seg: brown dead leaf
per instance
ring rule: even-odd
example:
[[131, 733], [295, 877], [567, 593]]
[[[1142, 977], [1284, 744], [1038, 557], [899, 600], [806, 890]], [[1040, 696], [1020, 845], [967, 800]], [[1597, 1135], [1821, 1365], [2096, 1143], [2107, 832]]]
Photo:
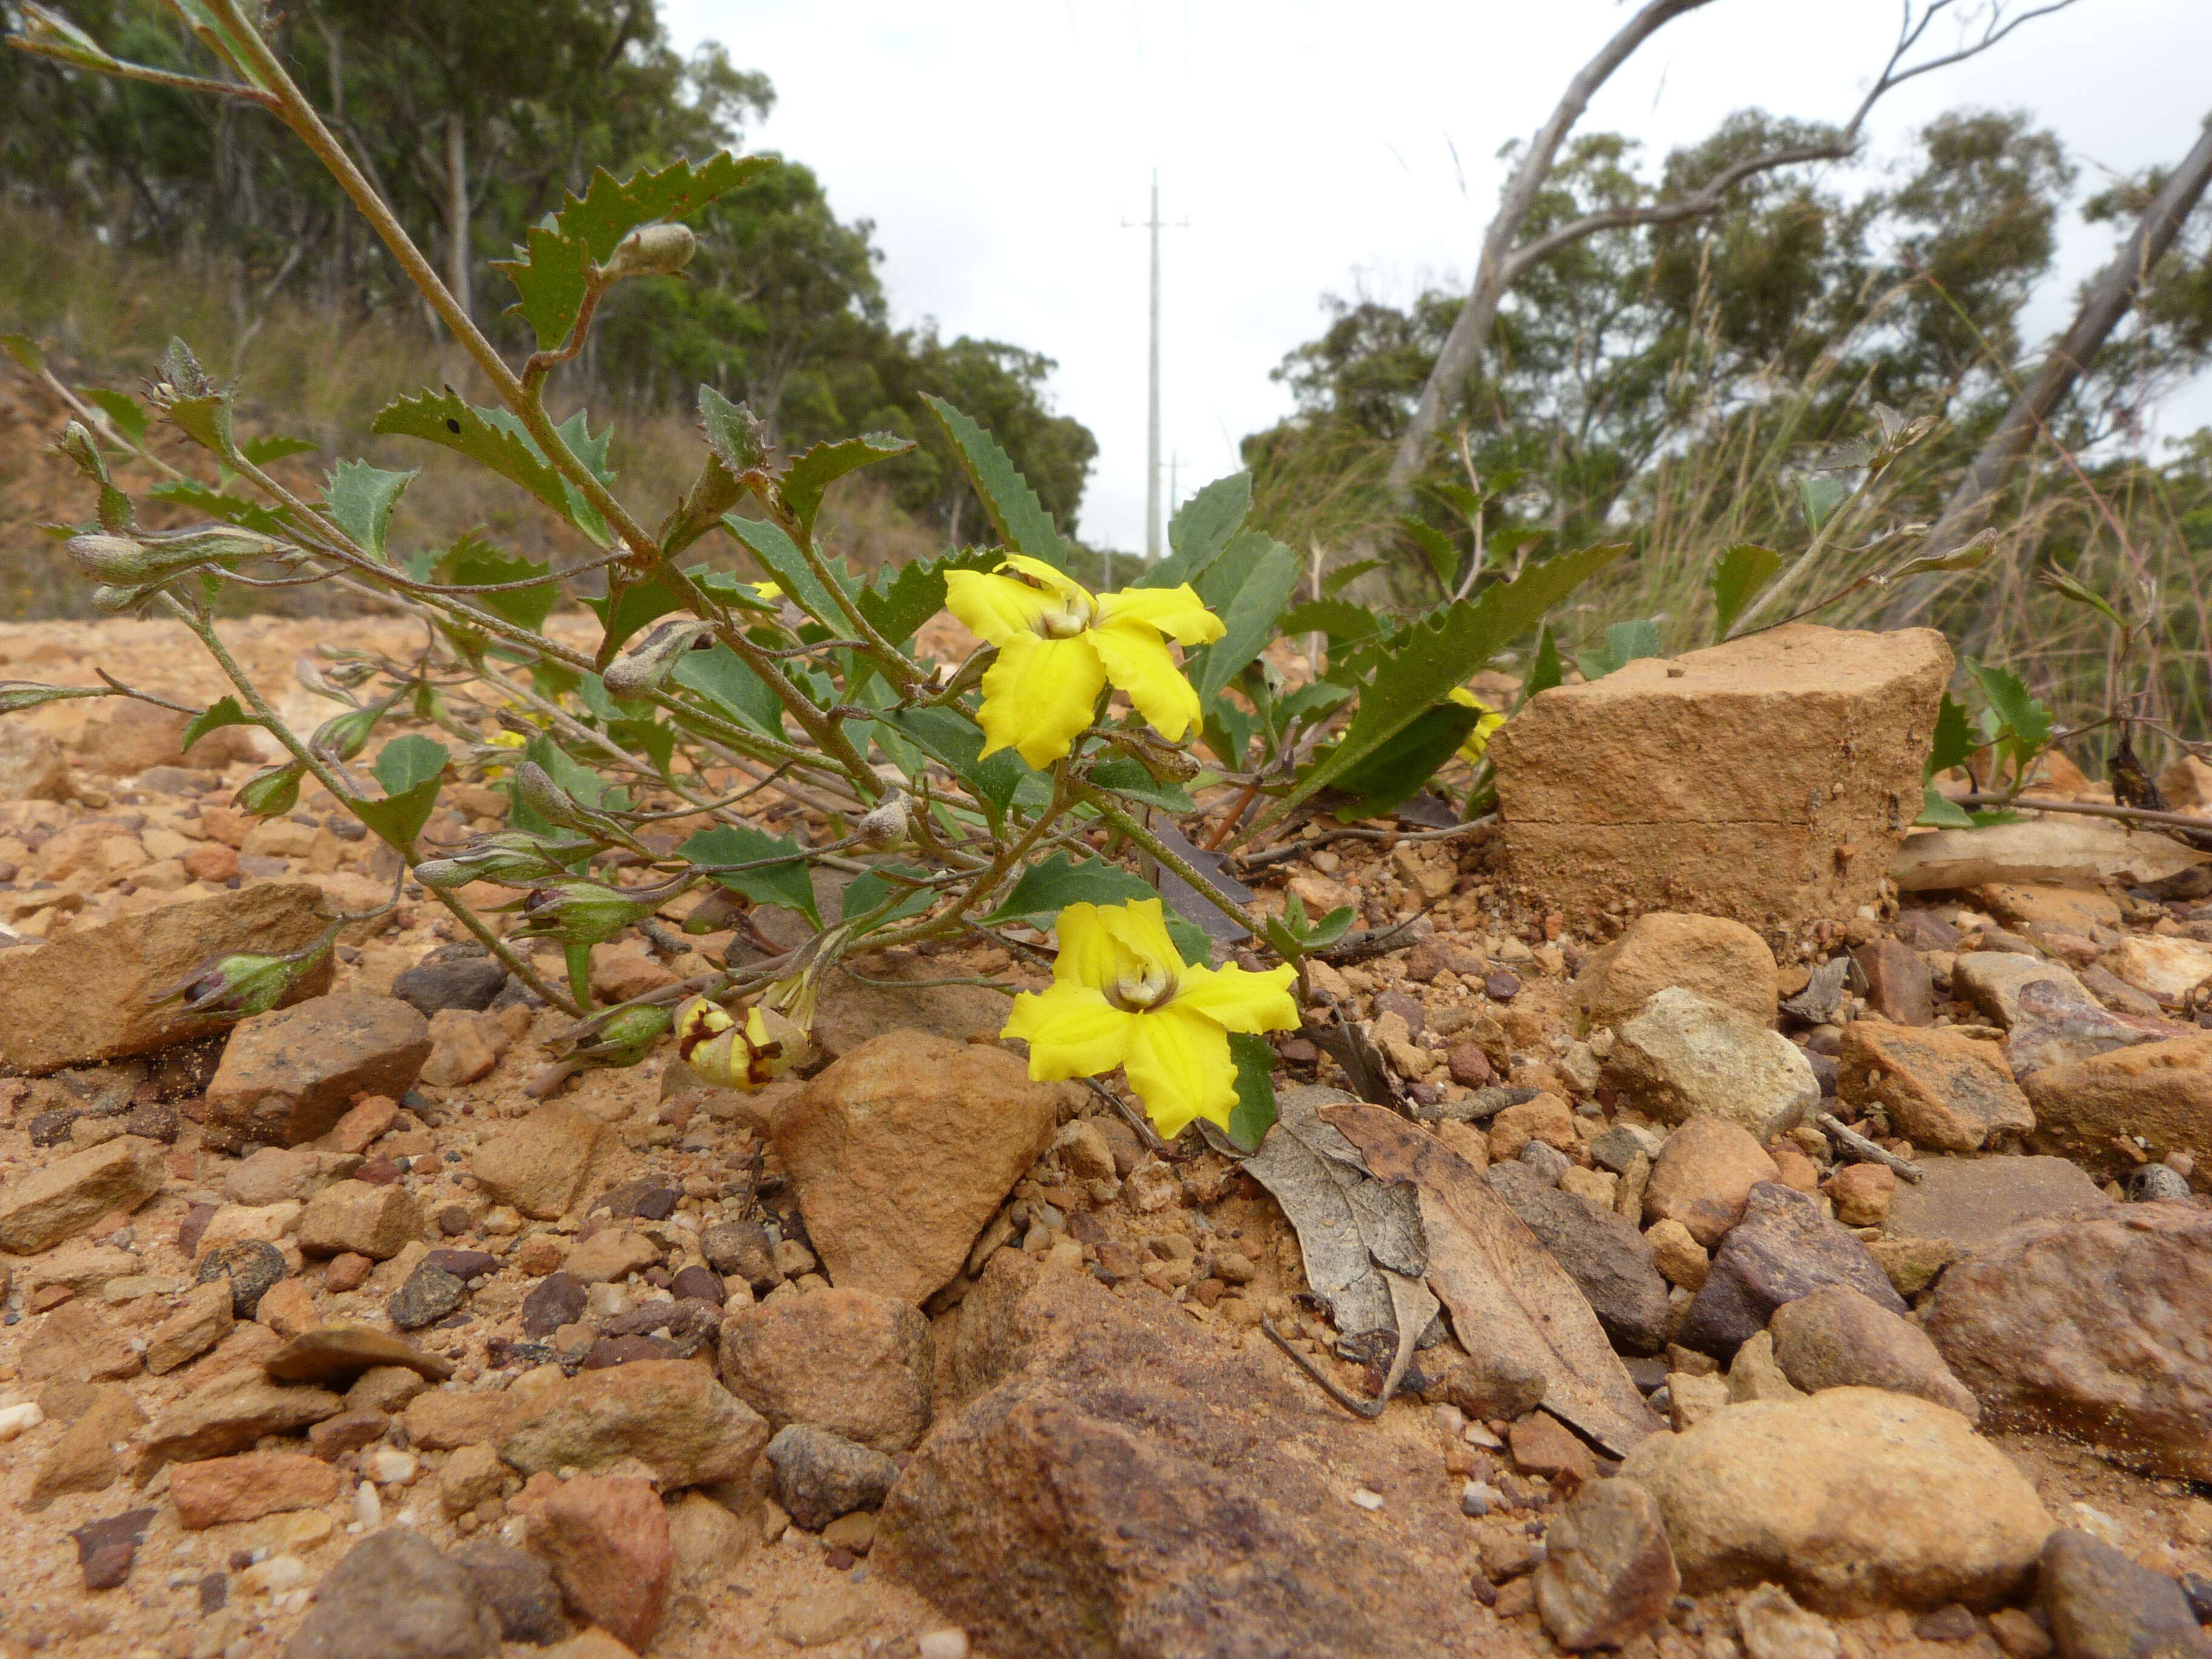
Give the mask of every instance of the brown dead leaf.
[[1413, 1184], [1427, 1248], [1427, 1280], [1449, 1312], [1455, 1332], [1470, 1352], [1505, 1353], [1534, 1364], [1547, 1378], [1543, 1407], [1615, 1455], [1623, 1455], [1659, 1427], [1574, 1282], [1474, 1169], [1436, 1139], [1389, 1111], [1357, 1102], [1326, 1107], [1321, 1115], [1358, 1148], [1377, 1181]]

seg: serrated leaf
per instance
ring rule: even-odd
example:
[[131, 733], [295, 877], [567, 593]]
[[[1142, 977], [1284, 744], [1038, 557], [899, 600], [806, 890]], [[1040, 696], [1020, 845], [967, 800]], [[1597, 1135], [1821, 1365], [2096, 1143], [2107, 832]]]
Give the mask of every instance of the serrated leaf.
[[1382, 568], [1384, 561], [1371, 558], [1357, 561], [1338, 567], [1324, 575], [1320, 584], [1323, 598], [1334, 597], [1352, 581], [1370, 571]]
[[514, 283], [520, 297], [515, 307], [534, 328], [540, 348], [552, 349], [565, 340], [575, 322], [589, 285], [589, 266], [605, 262], [623, 236], [641, 225], [683, 216], [775, 166], [776, 158], [762, 155], [738, 158], [720, 151], [697, 167], [682, 160], [656, 173], [641, 172], [620, 181], [604, 168], [596, 169], [584, 198], [570, 193], [550, 222], [531, 227], [515, 258], [492, 264]]
[[760, 903], [787, 908], [803, 914], [817, 930], [823, 926], [811, 876], [804, 861], [805, 851], [793, 836], [775, 836], [749, 826], [726, 824], [695, 833], [677, 848], [678, 855], [696, 864], [732, 864], [789, 855], [793, 862], [757, 870], [714, 875], [709, 878]]
[[565, 515], [570, 511], [566, 483], [527, 434], [514, 428], [506, 412], [477, 409], [448, 388], [400, 399], [380, 411], [372, 424], [372, 433], [381, 435], [405, 435], [428, 441], [462, 453], [523, 488], [544, 503]]
[[550, 579], [550, 564], [503, 550], [466, 535], [436, 564], [440, 581], [458, 586], [499, 584], [545, 576], [544, 585], [497, 592], [464, 596], [465, 601], [531, 630], [540, 629], [560, 599], [559, 583]]
[[1262, 1036], [1232, 1033], [1230, 1037], [1231, 1056], [1237, 1068], [1237, 1104], [1232, 1109], [1226, 1135], [1243, 1154], [1256, 1152], [1277, 1120], [1278, 1109], [1272, 1076], [1277, 1058], [1273, 1046]]
[[1753, 544], [1740, 544], [1728, 548], [1715, 563], [1711, 582], [1715, 602], [1717, 636], [1724, 640], [1750, 605], [1783, 566], [1782, 556], [1772, 550]]
[[1260, 816], [1251, 830], [1273, 823], [1379, 750], [1424, 713], [1447, 700], [1449, 693], [1480, 670], [1500, 647], [1530, 629], [1577, 587], [1627, 550], [1624, 543], [1568, 552], [1532, 567], [1513, 581], [1494, 584], [1473, 600], [1457, 602], [1415, 623], [1392, 651], [1379, 660], [1361, 690], [1359, 704], [1342, 740], [1304, 774], [1290, 792]]
[[950, 552], [933, 561], [912, 561], [879, 571], [872, 583], [854, 594], [857, 605], [880, 634], [895, 645], [903, 645], [920, 628], [944, 608], [947, 573], [957, 570], [989, 571], [1000, 562], [1000, 555], [994, 550], [965, 549]]
[[1946, 828], [1975, 828], [1977, 821], [1966, 810], [1942, 795], [1932, 781], [1924, 786], [1923, 809], [1915, 821], [1917, 825]]
[[789, 599], [816, 620], [848, 638], [848, 624], [836, 599], [808, 564], [799, 548], [778, 526], [766, 521], [726, 515], [723, 526], [758, 559]]
[[1119, 796], [1173, 812], [1186, 813], [1196, 811], [1196, 804], [1181, 784], [1158, 780], [1134, 757], [1117, 757], [1096, 763], [1088, 774], [1091, 782]]
[[1611, 624], [1606, 631], [1602, 647], [1578, 657], [1577, 665], [1585, 681], [1594, 681], [1624, 668], [1630, 661], [1662, 656], [1662, 647], [1655, 621], [1647, 618]]
[[146, 410], [134, 398], [125, 393], [103, 388], [79, 387], [80, 393], [104, 412], [118, 431], [137, 447], [143, 447], [149, 425], [149, 416]]
[[198, 512], [274, 536], [283, 537], [290, 532], [289, 512], [267, 508], [253, 501], [215, 489], [195, 478], [163, 479], [150, 486], [145, 493], [152, 498], [188, 506]]
[[768, 737], [783, 738], [782, 704], [775, 691], [726, 645], [718, 643], [708, 651], [687, 651], [670, 674], [674, 683], [702, 695], [724, 715]]
[[860, 468], [914, 450], [915, 442], [890, 434], [876, 433], [837, 441], [817, 444], [795, 459], [778, 483], [785, 503], [810, 534], [826, 489], [839, 478]]
[[1280, 620], [1280, 631], [1286, 635], [1317, 632], [1327, 635], [1333, 648], [1340, 641], [1347, 643], [1373, 636], [1382, 630], [1382, 623], [1374, 611], [1347, 600], [1332, 598], [1300, 604], [1285, 612]]
[[318, 452], [321, 446], [309, 440], [282, 436], [265, 436], [249, 440], [240, 447], [240, 453], [257, 465], [265, 465], [271, 462], [296, 455]]
[[747, 408], [732, 403], [711, 386], [702, 384], [696, 400], [702, 429], [710, 450], [733, 476], [739, 477], [762, 467], [767, 454], [763, 429]]
[[1401, 515], [1399, 520], [1400, 528], [1420, 547], [1426, 556], [1440, 588], [1449, 596], [1452, 590], [1462, 554], [1456, 544], [1443, 532], [1414, 518]]
[[1799, 475], [1795, 482], [1801, 505], [1809, 527], [1817, 534], [1852, 493], [1847, 485], [1825, 474]]
[[1341, 775], [1332, 787], [1351, 799], [1349, 805], [1337, 810], [1336, 817], [1376, 817], [1388, 813], [1419, 790], [1459, 747], [1480, 719], [1481, 711], [1448, 702], [1428, 709], [1358, 766]]
[[1251, 474], [1240, 472], [1209, 483], [1187, 500], [1176, 512], [1169, 527], [1170, 555], [1141, 574], [1133, 587], [1171, 587], [1185, 581], [1194, 581], [1219, 555], [1243, 525], [1251, 506]]
[[1056, 916], [1066, 905], [1078, 902], [1112, 905], [1158, 898], [1158, 892], [1132, 872], [1117, 865], [1095, 859], [1074, 863], [1066, 853], [1056, 853], [1050, 858], [1025, 870], [1006, 900], [984, 921], [989, 925]]
[[242, 459], [236, 448], [232, 428], [232, 397], [228, 392], [176, 398], [165, 406], [163, 412], [186, 435], [227, 462], [235, 464]]
[[1563, 684], [1565, 670], [1553, 629], [1547, 624], [1542, 629], [1528, 675], [1522, 684], [1521, 701], [1524, 704], [1528, 699]]
[[924, 911], [934, 902], [937, 894], [931, 889], [910, 889], [891, 883], [880, 872], [896, 871], [919, 880], [927, 872], [903, 864], [896, 863], [879, 866], [853, 878], [842, 894], [841, 920], [854, 921], [889, 902], [892, 906], [877, 921], [879, 927]]
[[1001, 447], [983, 428], [943, 399], [924, 392], [923, 400], [951, 442], [966, 476], [981, 501], [994, 527], [1006, 547], [1066, 570], [1069, 550], [1048, 513]]
[[179, 744], [179, 751], [187, 752], [202, 738], [212, 732], [232, 726], [260, 724], [243, 710], [234, 696], [225, 696], [195, 717], [188, 725]]
[[1048, 798], [1048, 787], [1042, 775], [1030, 769], [1013, 749], [1002, 749], [986, 759], [980, 757], [984, 736], [974, 721], [947, 708], [926, 708], [884, 712], [877, 718], [944, 765], [981, 798], [1003, 811], [1018, 799], [1040, 804]]
[[410, 848], [434, 808], [450, 755], [444, 745], [420, 735], [410, 734], [392, 739], [380, 753], [372, 770], [386, 793], [381, 800], [356, 802], [353, 808], [364, 824], [397, 846]]
[[1942, 693], [1925, 774], [1930, 780], [1965, 763], [1979, 746], [1972, 730], [1966, 708], [1946, 690]]
[[2029, 690], [2019, 676], [2004, 668], [1984, 665], [1969, 657], [1964, 664], [1979, 686], [1992, 711], [2015, 738], [2032, 744], [2039, 750], [2047, 739], [2054, 724], [2051, 711]]
[[46, 367], [46, 357], [42, 350], [29, 336], [19, 333], [0, 333], [0, 347], [24, 372], [35, 375], [43, 374]]
[[419, 474], [419, 471], [386, 471], [362, 460], [343, 461], [327, 475], [324, 506], [332, 520], [356, 544], [380, 558], [385, 557], [388, 521], [402, 494]]
[[1203, 576], [1207, 603], [1224, 623], [1224, 637], [1193, 653], [1187, 670], [1203, 706], [1212, 702], [1226, 685], [1255, 659], [1275, 635], [1277, 619], [1301, 576], [1297, 558], [1287, 547], [1261, 532], [1240, 532]]
[[2116, 628], [2125, 629], [2126, 624], [2115, 608], [2102, 596], [2091, 590], [2069, 574], [2051, 568], [2039, 574], [2038, 581], [2075, 602], [2096, 610], [2106, 617]]

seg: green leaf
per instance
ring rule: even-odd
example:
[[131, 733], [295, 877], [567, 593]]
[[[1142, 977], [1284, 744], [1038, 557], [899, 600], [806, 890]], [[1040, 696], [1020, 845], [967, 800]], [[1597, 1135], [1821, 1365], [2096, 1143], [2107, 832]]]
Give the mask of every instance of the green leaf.
[[1602, 648], [1579, 656], [1577, 665], [1585, 681], [1593, 681], [1616, 672], [1633, 660], [1660, 657], [1663, 651], [1656, 623], [1647, 618], [1612, 624], [1606, 630]]
[[1334, 598], [1304, 603], [1285, 611], [1279, 622], [1279, 631], [1286, 635], [1318, 632], [1327, 635], [1333, 651], [1341, 642], [1347, 643], [1371, 637], [1382, 630], [1382, 621], [1372, 611], [1346, 600]]
[[514, 259], [494, 262], [493, 267], [510, 277], [520, 296], [515, 307], [533, 327], [540, 348], [556, 348], [566, 339], [575, 322], [589, 286], [591, 265], [605, 262], [623, 236], [641, 225], [683, 216], [774, 167], [777, 159], [765, 155], [738, 158], [720, 151], [696, 167], [682, 160], [656, 173], [641, 172], [619, 182], [604, 168], [596, 169], [583, 198], [568, 192], [562, 209], [528, 231]]
[[356, 543], [379, 558], [386, 557], [387, 525], [398, 500], [420, 471], [395, 472], [380, 469], [363, 460], [342, 461], [326, 477], [325, 506], [331, 517]]
[[1447, 596], [1451, 593], [1462, 553], [1455, 543], [1442, 531], [1409, 516], [1401, 515], [1398, 520], [1400, 527], [1421, 548], [1426, 556], [1440, 588]]
[[1074, 863], [1064, 852], [1025, 870], [1004, 902], [985, 920], [988, 925], [1054, 916], [1068, 904], [1078, 902], [1112, 905], [1159, 897], [1158, 890], [1121, 866], [1097, 859]]
[[943, 399], [924, 392], [923, 400], [951, 442], [969, 481], [1005, 547], [1066, 570], [1069, 551], [1050, 517], [1001, 447], [984, 428]]
[[1943, 828], [1975, 828], [1975, 819], [1964, 809], [1942, 795], [1932, 781], [1924, 786], [1923, 808], [1915, 823], [1919, 825]]
[[2052, 712], [2028, 690], [2024, 682], [2009, 670], [1987, 665], [1966, 658], [1964, 665], [1977, 682], [1989, 704], [2012, 736], [2039, 750], [2046, 742], [2053, 727]]
[[850, 637], [848, 623], [836, 599], [808, 564], [796, 544], [779, 526], [766, 521], [725, 515], [723, 526], [762, 563], [786, 595], [816, 620], [836, 632], [838, 637]]
[[1521, 702], [1524, 704], [1534, 696], [1563, 684], [1565, 670], [1553, 629], [1547, 623], [1542, 629], [1529, 672], [1522, 687]]
[[259, 725], [259, 721], [244, 711], [234, 696], [225, 696], [194, 718], [187, 726], [179, 744], [180, 750], [188, 751], [204, 737], [212, 732], [227, 726], [244, 725]]
[[1486, 665], [1499, 648], [1534, 627], [1557, 604], [1627, 550], [1624, 543], [1566, 552], [1527, 569], [1518, 579], [1490, 586], [1475, 599], [1457, 602], [1416, 622], [1378, 662], [1360, 694], [1359, 704], [1342, 740], [1300, 778], [1290, 793], [1266, 810], [1246, 834], [1274, 822], [1376, 753], [1422, 714], [1448, 700], [1449, 693]]
[[1718, 638], [1725, 639], [1739, 618], [1783, 566], [1782, 556], [1772, 550], [1750, 544], [1739, 544], [1728, 548], [1715, 563], [1712, 576]]
[[823, 926], [809, 870], [805, 863], [805, 849], [792, 836], [775, 836], [750, 826], [725, 825], [693, 834], [677, 848], [678, 855], [696, 864], [738, 863], [789, 855], [793, 862], [757, 870], [714, 875], [709, 878], [758, 902], [799, 911], [818, 929]]
[[316, 453], [321, 447], [309, 440], [281, 436], [266, 436], [249, 440], [240, 447], [240, 453], [257, 465], [265, 465], [273, 461], [300, 454]]
[[1371, 558], [1357, 561], [1334, 568], [1323, 576], [1321, 585], [1323, 598], [1334, 597], [1354, 580], [1370, 571], [1382, 568], [1384, 561]]
[[826, 489], [840, 477], [860, 468], [915, 449], [914, 441], [887, 434], [875, 433], [842, 441], [817, 444], [798, 457], [779, 481], [779, 489], [785, 503], [807, 531], [811, 532]]
[[1297, 586], [1300, 574], [1297, 558], [1287, 547], [1261, 532], [1243, 532], [1237, 535], [1204, 576], [1206, 602], [1224, 623], [1224, 636], [1194, 654], [1187, 669], [1202, 706], [1212, 703], [1227, 684], [1272, 641], [1282, 607]]
[[1001, 560], [996, 550], [967, 549], [955, 550], [932, 561], [912, 561], [880, 570], [872, 582], [854, 596], [860, 610], [884, 637], [901, 646], [945, 606], [947, 573], [956, 570], [991, 571]]
[[601, 619], [603, 634], [598, 657], [602, 663], [611, 661], [614, 655], [634, 634], [661, 617], [681, 608], [681, 601], [664, 583], [652, 579], [623, 585], [605, 597], [586, 597], [582, 602]]
[[[449, 388], [439, 393], [425, 393], [399, 400], [381, 410], [371, 425], [373, 434], [411, 436], [457, 451], [513, 482], [565, 517], [570, 514], [568, 487], [526, 434], [515, 428], [506, 411], [475, 409]], [[605, 545], [603, 526], [597, 538]]]
[[726, 645], [718, 643], [708, 651], [686, 652], [670, 674], [675, 683], [701, 694], [729, 718], [766, 736], [783, 738], [782, 704], [775, 691]]
[[1185, 501], [1169, 526], [1170, 555], [1143, 572], [1133, 587], [1170, 587], [1197, 579], [1226, 548], [1231, 538], [1241, 529], [1252, 505], [1250, 473], [1240, 472], [1209, 483]]
[[733, 477], [741, 477], [764, 466], [768, 453], [763, 428], [746, 407], [733, 404], [710, 386], [701, 385], [697, 402], [702, 428], [710, 451]]
[[1796, 486], [1808, 526], [1816, 533], [1821, 530], [1833, 514], [1851, 495], [1850, 488], [1840, 481], [1825, 473], [1800, 475], [1796, 481]]
[[234, 465], [243, 459], [235, 446], [232, 428], [232, 397], [228, 392], [191, 397], [179, 397], [166, 405], [164, 411], [169, 420], [191, 439]]
[[1970, 725], [1966, 710], [1947, 690], [1942, 694], [1925, 775], [1930, 780], [1964, 764], [1979, 746]]
[[538, 577], [549, 577], [544, 585], [493, 593], [461, 596], [467, 604], [480, 606], [515, 624], [533, 630], [539, 629], [558, 602], [561, 592], [557, 582], [550, 579], [550, 565], [496, 548], [471, 536], [464, 536], [436, 565], [440, 581], [459, 586], [505, 583]]
[[38, 375], [46, 372], [46, 363], [43, 351], [29, 336], [19, 333], [0, 333], [0, 348], [27, 374]]
[[2096, 610], [2106, 617], [2115, 627], [2125, 629], [2126, 624], [2115, 608], [2102, 596], [2091, 590], [2070, 574], [2054, 568], [2045, 570], [2038, 578], [2040, 584], [2050, 587], [2072, 601]]
[[1186, 813], [1196, 811], [1196, 803], [1179, 783], [1156, 780], [1148, 769], [1133, 757], [1117, 757], [1097, 762], [1088, 775], [1091, 783], [1125, 798], [1176, 813]]
[[1278, 1057], [1273, 1045], [1262, 1036], [1233, 1033], [1230, 1036], [1231, 1055], [1237, 1068], [1237, 1104], [1232, 1109], [1226, 1133], [1241, 1152], [1255, 1153], [1278, 1116], [1272, 1075]]
[[143, 448], [149, 424], [149, 415], [136, 399], [125, 393], [102, 388], [79, 387], [79, 392], [104, 412], [118, 431], [137, 447]]
[[1195, 966], [1212, 966], [1213, 941], [1201, 927], [1180, 914], [1170, 906], [1164, 907], [1164, 924], [1172, 943], [1186, 964]]
[[1427, 710], [1358, 766], [1340, 775], [1333, 787], [1352, 798], [1352, 805], [1336, 813], [1340, 818], [1355, 811], [1357, 816], [1373, 817], [1388, 813], [1419, 790], [1458, 748], [1482, 716], [1479, 710], [1448, 702]]
[[1042, 775], [1030, 769], [1013, 749], [1000, 750], [987, 760], [980, 757], [984, 735], [974, 721], [947, 708], [927, 708], [884, 712], [877, 718], [945, 766], [975, 793], [1003, 811], [1018, 799], [1041, 805], [1049, 798], [1049, 787]]
[[934, 890], [907, 888], [887, 880], [878, 871], [896, 871], [919, 881], [927, 872], [902, 863], [882, 865], [855, 877], [843, 890], [841, 920], [850, 921], [865, 915], [897, 897], [897, 901], [875, 924], [880, 927], [929, 908], [937, 896]]
[[416, 734], [406, 734], [387, 743], [379, 755], [372, 770], [386, 793], [382, 800], [356, 802], [355, 812], [369, 828], [397, 846], [410, 848], [434, 808], [450, 754], [444, 745]]
[[194, 510], [278, 538], [289, 537], [292, 528], [289, 509], [271, 510], [250, 501], [215, 489], [195, 478], [164, 479], [150, 486], [145, 493], [152, 498], [189, 506]]

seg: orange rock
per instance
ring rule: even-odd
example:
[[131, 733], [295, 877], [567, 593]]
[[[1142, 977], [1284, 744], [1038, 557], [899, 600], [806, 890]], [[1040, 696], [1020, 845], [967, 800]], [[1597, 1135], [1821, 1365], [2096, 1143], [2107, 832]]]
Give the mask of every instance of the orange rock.
[[182, 1526], [193, 1531], [223, 1523], [247, 1521], [276, 1512], [317, 1507], [337, 1498], [339, 1482], [335, 1467], [303, 1453], [270, 1450], [175, 1465], [171, 1472], [170, 1492]]
[[631, 1478], [583, 1476], [569, 1481], [531, 1510], [526, 1517], [527, 1548], [547, 1561], [569, 1603], [588, 1620], [605, 1628], [635, 1651], [646, 1650], [660, 1626], [674, 1567], [674, 1548], [666, 1512], [649, 1482]]
[[240, 874], [238, 854], [234, 848], [220, 842], [211, 841], [192, 848], [182, 856], [181, 862], [186, 873], [197, 880], [215, 884], [226, 882]]

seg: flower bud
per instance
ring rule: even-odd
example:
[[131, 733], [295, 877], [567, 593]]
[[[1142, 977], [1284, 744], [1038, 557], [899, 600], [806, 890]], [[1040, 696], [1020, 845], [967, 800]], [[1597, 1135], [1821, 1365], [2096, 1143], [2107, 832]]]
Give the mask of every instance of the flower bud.
[[702, 997], [695, 997], [678, 1012], [675, 1024], [679, 1057], [701, 1078], [714, 1085], [748, 1092], [759, 1090], [804, 1060], [811, 1042], [807, 1030], [784, 1015], [757, 1005], [744, 1012], [742, 1024], [736, 1015]]
[[366, 745], [382, 711], [379, 707], [351, 710], [325, 722], [315, 731], [310, 741], [310, 750], [329, 761], [342, 762], [356, 756]]
[[14, 713], [47, 702], [99, 693], [81, 689], [51, 686], [31, 682], [0, 681], [0, 714]]
[[696, 254], [697, 244], [695, 234], [682, 223], [664, 223], [640, 227], [623, 237], [599, 271], [603, 281], [673, 274], [684, 269]]
[[305, 769], [300, 763], [295, 762], [264, 769], [242, 782], [234, 793], [234, 805], [253, 816], [264, 817], [280, 816], [291, 811], [296, 804]]
[[713, 624], [696, 619], [668, 620], [657, 624], [616, 658], [603, 672], [602, 680], [610, 694], [631, 698], [662, 684], [684, 652], [711, 647]]
[[59, 14], [26, 0], [19, 7], [21, 17], [19, 40], [27, 50], [83, 68], [105, 72], [119, 69], [119, 62], [89, 35]]
[[515, 937], [551, 937], [570, 945], [590, 945], [605, 942], [623, 928], [652, 915], [656, 905], [631, 898], [619, 890], [595, 881], [575, 878], [534, 889], [521, 904], [524, 925], [516, 931]]
[[902, 792], [895, 790], [860, 819], [855, 832], [860, 844], [874, 850], [888, 850], [906, 842], [909, 832], [909, 811], [908, 799]]
[[636, 1066], [647, 1057], [659, 1040], [671, 1030], [674, 1018], [670, 1010], [664, 1006], [647, 1005], [624, 1009], [607, 1020], [590, 1039], [573, 1050], [574, 1055], [599, 1066], [617, 1068]]
[[276, 1006], [297, 980], [322, 960], [335, 930], [313, 947], [282, 957], [240, 952], [226, 955], [204, 964], [185, 981], [152, 1000], [155, 1005], [180, 1002], [179, 1012], [185, 1016], [214, 1015], [242, 1018], [264, 1012]]
[[94, 533], [72, 538], [64, 550], [87, 574], [105, 583], [130, 584], [160, 582], [201, 563], [222, 563], [283, 551], [284, 544], [267, 537], [234, 526], [217, 524], [132, 537]]
[[109, 473], [91, 433], [82, 423], [72, 420], [65, 428], [58, 446], [60, 450], [94, 482], [103, 484], [110, 483]]
[[567, 877], [569, 872], [562, 860], [592, 849], [592, 842], [548, 842], [522, 831], [503, 831], [477, 840], [448, 857], [424, 861], [414, 867], [414, 878], [433, 890], [449, 890], [480, 880], [507, 885], [524, 886]]

